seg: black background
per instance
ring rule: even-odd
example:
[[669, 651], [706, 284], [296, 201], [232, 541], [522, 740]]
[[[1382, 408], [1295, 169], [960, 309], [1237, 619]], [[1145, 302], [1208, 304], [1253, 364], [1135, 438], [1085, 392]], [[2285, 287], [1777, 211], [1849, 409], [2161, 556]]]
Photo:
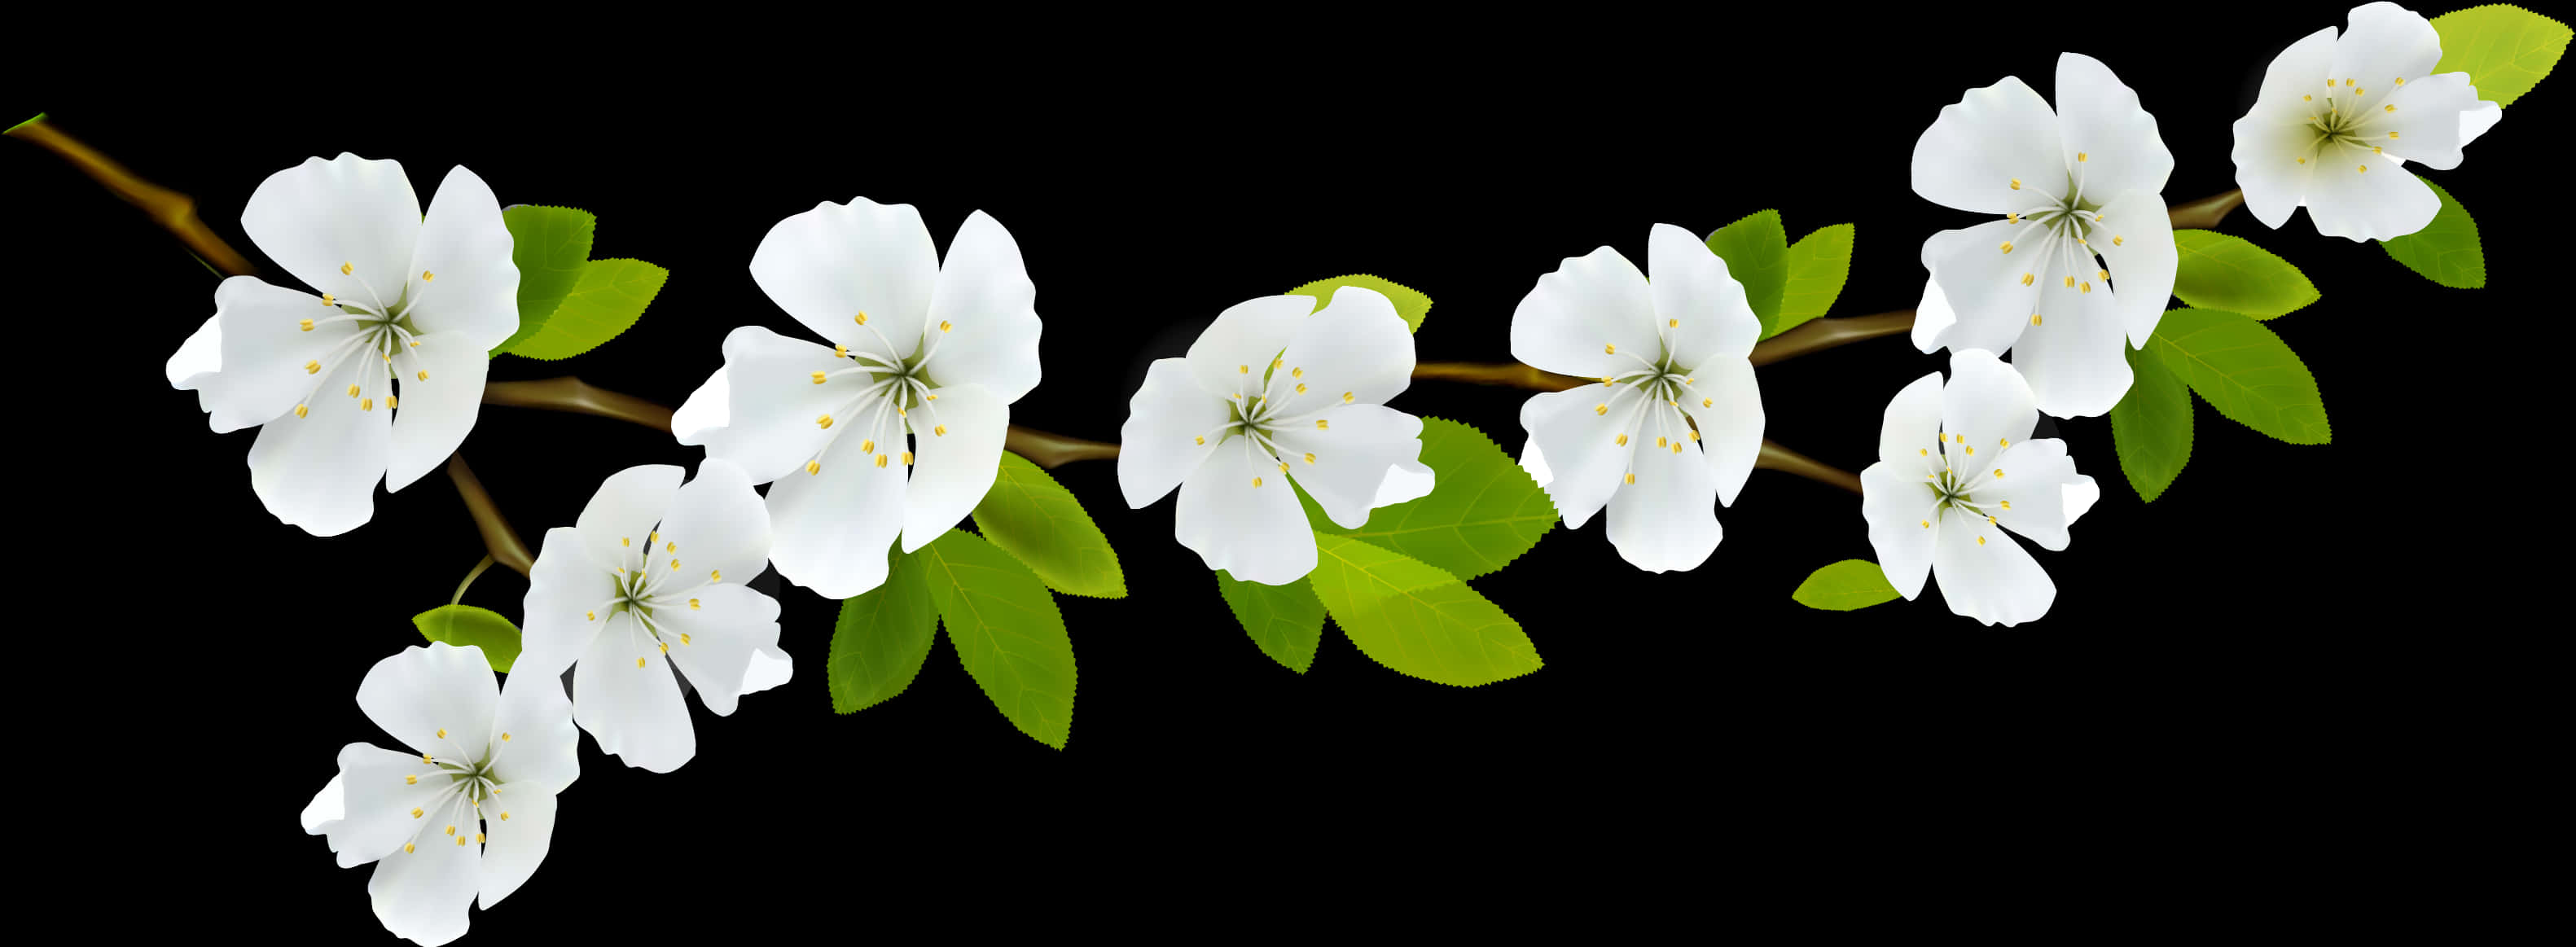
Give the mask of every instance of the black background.
[[[2371, 492], [2437, 474], [2446, 432], [2413, 413], [2443, 369], [2426, 347], [2476, 314], [2521, 310], [2554, 264], [2510, 190], [2525, 170], [2563, 163], [2536, 135], [2565, 122], [2563, 78], [2543, 85], [2438, 182], [2481, 215], [2491, 288], [2444, 290], [2365, 245], [2317, 235], [2304, 213], [2276, 232], [2239, 210], [2222, 224], [2304, 268], [2324, 300], [2271, 323], [2316, 373], [2335, 429], [2330, 447], [2276, 443], [2198, 406], [2192, 462], [2164, 498], [2143, 505], [2120, 472], [2106, 418], [2051, 422], [2104, 492], [2064, 553], [2035, 552], [2061, 591], [2046, 618], [2007, 631], [1951, 614], [1936, 593], [1847, 615], [1803, 610], [1787, 594], [1813, 567], [1871, 553], [1854, 495], [1764, 470], [1720, 516], [1727, 538], [1697, 571], [1649, 576], [1624, 564], [1596, 526], [1557, 532], [1478, 588], [1522, 622], [1547, 664], [1532, 676], [1465, 691], [1398, 676], [1330, 630], [1308, 675], [1274, 665], [1233, 621], [1200, 560], [1173, 541], [1171, 500], [1129, 512], [1104, 461], [1058, 468], [1123, 558], [1129, 599], [1059, 598], [1081, 669], [1070, 746], [1044, 748], [1000, 718], [942, 640], [905, 694], [857, 715], [832, 714], [822, 673], [836, 603], [779, 588], [795, 680], [718, 719], [692, 703], [700, 751], [673, 775], [625, 768], [588, 740], [545, 866], [467, 937], [864, 934], [925, 921], [963, 931], [1105, 922], [1149, 928], [1212, 910], [1273, 924], [1394, 911], [1407, 929], [1575, 910], [1614, 927], [1670, 912], [1703, 920], [1903, 874], [2005, 855], [2037, 875], [2166, 852], [2208, 832], [2202, 877], [2258, 877], [2268, 859], [2350, 846], [2356, 801], [2428, 766], [2472, 777], [2483, 764], [2442, 734], [2464, 705], [2459, 664], [2415, 605], [2457, 537], [2439, 518], [2395, 514]], [[1149, 361], [1179, 354], [1219, 309], [1324, 276], [1373, 271], [1437, 301], [1417, 341], [1421, 359], [1507, 361], [1508, 316], [1539, 276], [1605, 242], [1641, 264], [1651, 223], [1703, 232], [1777, 206], [1792, 235], [1854, 221], [1859, 249], [1835, 316], [1912, 307], [1927, 235], [1980, 221], [1913, 196], [1906, 161], [1940, 106], [2010, 73], [2050, 96], [2059, 47], [2095, 54], [2139, 92], [2178, 162], [2165, 196], [2175, 204], [2233, 188], [2230, 130], [2273, 54], [2342, 11], [2228, 12], [2223, 30], [2096, 7], [2006, 43], [1994, 23], [1858, 18], [1821, 6], [1729, 39], [1694, 30], [1530, 28], [1485, 41], [1205, 42], [1052, 62], [957, 46], [665, 87], [653, 62], [596, 65], [579, 96], [432, 84], [131, 98], [72, 82], [21, 103], [157, 182], [197, 197], [202, 218], [257, 262], [238, 215], [264, 175], [341, 150], [402, 161], [425, 202], [449, 166], [467, 164], [507, 203], [576, 205], [600, 215], [594, 257], [635, 256], [670, 268], [671, 281], [633, 332], [570, 362], [495, 361], [495, 380], [564, 375], [675, 406], [719, 364], [722, 336], [746, 323], [804, 335], [748, 278], [752, 248], [778, 219], [854, 195], [919, 205], [942, 252], [969, 211], [987, 210], [1017, 237], [1038, 292], [1046, 382], [1013, 408], [1015, 423], [1113, 441]], [[37, 338], [41, 410], [27, 458], [77, 457], [78, 475], [32, 469], [58, 516], [31, 574], [81, 590], [23, 661], [109, 661], [73, 686], [112, 726], [89, 738], [117, 751], [86, 778], [149, 789], [128, 839], [84, 844], [141, 873], [100, 884], [176, 900], [104, 923], [257, 924], [279, 938], [377, 942], [362, 870], [341, 870], [295, 819], [347, 741], [387, 742], [351, 699], [369, 665], [420, 640], [407, 617], [442, 602], [484, 550], [444, 476], [378, 498], [372, 523], [327, 540], [278, 523], [247, 489], [248, 432], [217, 436], [160, 365], [210, 309], [215, 281], [163, 233], [47, 152], [0, 142], [0, 199], [19, 280], [59, 294], [11, 320]], [[571, 522], [601, 477], [636, 463], [696, 464], [701, 451], [609, 419], [488, 407], [462, 449], [525, 538]], [[1769, 437], [1846, 470], [1869, 464], [1886, 400], [1947, 359], [1886, 337], [1762, 368]], [[1419, 381], [1394, 407], [1474, 424], [1516, 453], [1523, 391]], [[516, 617], [525, 580], [495, 568], [465, 598]]]

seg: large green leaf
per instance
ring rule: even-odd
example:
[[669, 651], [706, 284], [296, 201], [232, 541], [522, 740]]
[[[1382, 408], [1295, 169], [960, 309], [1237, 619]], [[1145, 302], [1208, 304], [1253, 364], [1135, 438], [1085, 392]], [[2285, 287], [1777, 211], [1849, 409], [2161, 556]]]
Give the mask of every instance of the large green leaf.
[[1817, 568], [1792, 593], [1792, 599], [1807, 607], [1823, 610], [1850, 611], [1894, 600], [1901, 597], [1887, 580], [1879, 564], [1865, 560], [1847, 559]]
[[1374, 275], [1358, 274], [1314, 281], [1291, 290], [1286, 295], [1304, 295], [1318, 298], [1318, 309], [1330, 302], [1334, 290], [1346, 285], [1373, 290], [1387, 296], [1410, 329], [1417, 332], [1427, 317], [1432, 301], [1428, 296], [1418, 291]]
[[2271, 437], [2298, 444], [2322, 444], [2330, 441], [2330, 427], [2315, 378], [2293, 351], [2269, 328], [2243, 315], [2216, 310], [2178, 309], [2165, 313], [2149, 343], [2164, 364], [2223, 415]]
[[1769, 337], [1826, 314], [1846, 283], [1856, 238], [1856, 225], [1840, 224], [1817, 229], [1788, 247], [1785, 260], [1786, 281], [1776, 317], [1764, 320], [1763, 337]]
[[667, 280], [668, 271], [660, 266], [633, 259], [588, 260], [576, 284], [542, 327], [508, 349], [511, 354], [542, 360], [564, 359], [586, 352], [616, 337], [635, 323]]
[[1364, 654], [1401, 674], [1456, 686], [1476, 686], [1528, 674], [1542, 665], [1534, 646], [1514, 620], [1472, 588], [1449, 573], [1387, 549], [1342, 536], [1317, 533], [1319, 563], [1308, 578], [1335, 622]]
[[2437, 185], [2424, 181], [2439, 197], [2440, 208], [2432, 222], [2416, 233], [2381, 241], [2383, 248], [2391, 257], [2436, 283], [2451, 288], [2482, 288], [2486, 281], [2482, 247], [2475, 222], [2463, 206]]
[[587, 264], [595, 235], [596, 217], [580, 209], [521, 204], [504, 210], [503, 219], [513, 239], [512, 258], [520, 277], [517, 295], [519, 326], [515, 333], [491, 351], [496, 357], [540, 330], [576, 285]]
[[504, 616], [484, 608], [459, 604], [449, 604], [415, 615], [412, 621], [427, 640], [459, 646], [478, 646], [494, 671], [507, 673], [522, 650], [521, 631]]
[[903, 692], [917, 676], [932, 645], [939, 619], [927, 584], [921, 554], [894, 554], [886, 580], [876, 588], [842, 602], [829, 647], [826, 669], [833, 710], [837, 713], [852, 713], [879, 704]]
[[2168, 488], [2188, 462], [2193, 442], [2193, 407], [2187, 387], [2151, 350], [2122, 348], [2133, 373], [2133, 384], [2109, 414], [2118, 457], [2126, 478], [2144, 501], [2154, 501]]
[[924, 568], [924, 582], [966, 670], [1002, 714], [1026, 735], [1060, 750], [1067, 744], [1075, 694], [1076, 668], [1071, 642], [1051, 594], [1035, 574], [1014, 557], [971, 533], [953, 530], [916, 552]]
[[2304, 274], [2285, 260], [2241, 238], [2206, 230], [2186, 229], [2173, 231], [2179, 256], [2173, 294], [2192, 307], [2236, 312], [2262, 321], [2294, 311], [2318, 300], [2321, 294]]
[[1120, 563], [1102, 532], [1074, 496], [1037, 465], [1016, 454], [1004, 452], [994, 486], [973, 511], [976, 527], [988, 541], [1019, 558], [1049, 587], [1068, 594], [1106, 598], [1123, 598], [1127, 592]]
[[2494, 4], [2457, 10], [2432, 18], [2431, 23], [2440, 38], [2443, 55], [2433, 73], [2467, 72], [2480, 97], [2508, 107], [2554, 69], [2575, 35], [2566, 24], [2512, 5]]
[[1325, 610], [1306, 578], [1281, 586], [1235, 580], [1222, 569], [1214, 573], [1222, 596], [1235, 616], [1262, 652], [1293, 671], [1303, 674], [1310, 667], [1318, 647]]
[[1775, 209], [1767, 209], [1748, 216], [1717, 230], [1707, 238], [1706, 245], [1727, 264], [1729, 274], [1743, 286], [1748, 304], [1764, 326], [1764, 336], [1773, 335], [1788, 278], [1788, 244], [1780, 213]]
[[1534, 546], [1559, 518], [1546, 494], [1516, 462], [1477, 428], [1443, 418], [1424, 418], [1420, 462], [1434, 470], [1434, 492], [1411, 501], [1374, 510], [1359, 529], [1341, 529], [1302, 490], [1299, 495], [1315, 530], [1366, 540], [1393, 549], [1464, 579], [1496, 572]]

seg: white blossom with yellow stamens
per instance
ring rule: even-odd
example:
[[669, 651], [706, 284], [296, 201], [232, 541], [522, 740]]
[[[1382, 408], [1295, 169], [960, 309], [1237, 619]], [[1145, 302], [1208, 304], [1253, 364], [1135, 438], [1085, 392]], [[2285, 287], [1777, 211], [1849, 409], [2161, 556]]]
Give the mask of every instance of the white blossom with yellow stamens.
[[2444, 171], [2459, 165], [2463, 147], [2501, 119], [2498, 103], [2480, 100], [2467, 72], [2430, 74], [2442, 58], [2441, 37], [2425, 17], [2390, 2], [2375, 2], [2351, 9], [2346, 33], [2328, 26], [2290, 45], [2270, 63], [2252, 109], [2234, 124], [2233, 158], [2247, 208], [2268, 227], [2280, 228], [2301, 205], [2322, 235], [2384, 240], [2421, 231], [2439, 212], [2439, 196], [2403, 166], [2407, 160]]
[[339, 535], [370, 520], [376, 482], [398, 491], [438, 466], [466, 438], [478, 415], [490, 350], [516, 331], [519, 274], [511, 259], [512, 241], [490, 187], [461, 165], [448, 172], [425, 216], [400, 164], [343, 154], [329, 161], [317, 157], [268, 177], [250, 197], [241, 222], [246, 233], [280, 268], [320, 292], [316, 295], [240, 275], [225, 280], [214, 293], [217, 310], [169, 359], [165, 371], [174, 388], [196, 390], [214, 432], [261, 428], [248, 456], [253, 490], [272, 514], [317, 536]]
[[847, 204], [825, 203], [776, 224], [754, 254], [751, 274], [771, 300], [832, 346], [791, 339], [759, 327], [739, 327], [724, 340], [725, 363], [673, 417], [677, 439], [739, 465], [754, 483], [771, 483], [766, 502], [777, 541], [770, 558], [784, 577], [829, 598], [848, 598], [878, 587], [888, 574], [887, 548], [898, 540], [908, 554], [963, 520], [995, 481], [1013, 403], [1039, 383], [1038, 341], [1042, 327], [1019, 248], [1001, 224], [979, 210], [963, 222], [942, 263], [916, 208], [857, 199]]
[[2056, 108], [2014, 76], [1969, 92], [1945, 109], [1914, 145], [1911, 162], [1912, 187], [1920, 197], [1955, 209], [1999, 215], [1993, 222], [1938, 233], [1925, 242], [1920, 257], [1930, 276], [1911, 336], [1921, 351], [1978, 349], [2010, 353], [2036, 395], [2039, 410], [2059, 417], [2094, 416], [2110, 411], [2133, 381], [2121, 342], [2143, 349], [2171, 296], [2179, 258], [2162, 192], [2174, 160], [2136, 94], [2097, 59], [2065, 52], [2056, 63]]
[[1677, 226], [1658, 224], [1651, 229], [1648, 254], [1653, 280], [1609, 246], [1564, 262], [1521, 301], [1510, 326], [1513, 357], [1544, 370], [1602, 380], [1601, 384], [1534, 396], [1525, 402], [1520, 418], [1530, 437], [1520, 462], [1548, 492], [1569, 529], [1578, 529], [1606, 507], [1607, 535], [1624, 559], [1647, 572], [1689, 571], [1705, 561], [1723, 538], [1714, 506], [1732, 504], [1759, 455], [1765, 416], [1749, 355], [1761, 332], [1740, 284], [1705, 243]]
[[680, 468], [663, 464], [632, 467], [606, 478], [574, 526], [549, 529], [533, 567], [523, 613], [523, 649], [513, 673], [554, 677], [572, 667], [573, 716], [601, 747], [631, 766], [667, 773], [693, 758], [696, 738], [675, 673], [686, 677], [710, 712], [730, 716], [740, 696], [785, 681], [793, 666], [777, 645], [779, 603], [740, 583], [760, 573], [771, 548], [770, 516], [746, 475], [732, 462], [709, 457], [685, 486]]
[[551, 676], [516, 674], [499, 687], [480, 647], [433, 643], [409, 648], [374, 664], [360, 685], [356, 700], [365, 714], [410, 753], [354, 742], [339, 751], [338, 771], [300, 814], [306, 833], [324, 835], [341, 868], [377, 863], [367, 888], [374, 911], [389, 932], [424, 945], [446, 944], [468, 931], [470, 903], [488, 910], [530, 878], [548, 852], [556, 814], [556, 796], [578, 778], [577, 733], [562, 687]]
[[1280, 586], [1305, 577], [1317, 564], [1317, 545], [1296, 491], [1302, 487], [1332, 521], [1348, 529], [1363, 526], [1371, 510], [1428, 495], [1435, 475], [1419, 462], [1421, 420], [1383, 404], [1408, 386], [1416, 358], [1410, 329], [1384, 294], [1344, 285], [1320, 311], [1311, 295], [1261, 297], [1227, 308], [1196, 340], [1185, 357], [1153, 361], [1122, 429], [1117, 478], [1128, 506], [1140, 509], [1179, 487], [1174, 534], [1209, 566], [1239, 580]]
[[2094, 478], [2077, 473], [2062, 440], [2030, 438], [2038, 418], [2035, 395], [2020, 374], [1987, 351], [1953, 351], [1948, 384], [1934, 371], [1901, 390], [1884, 413], [1878, 460], [1860, 473], [1867, 533], [1887, 579], [1908, 601], [1918, 597], [1928, 572], [1936, 575], [1951, 610], [1984, 623], [2009, 626], [2042, 617], [2054, 601], [2056, 587], [2034, 559], [2006, 532], [2019, 534], [2054, 552], [2068, 546], [2070, 525], [2100, 497]]

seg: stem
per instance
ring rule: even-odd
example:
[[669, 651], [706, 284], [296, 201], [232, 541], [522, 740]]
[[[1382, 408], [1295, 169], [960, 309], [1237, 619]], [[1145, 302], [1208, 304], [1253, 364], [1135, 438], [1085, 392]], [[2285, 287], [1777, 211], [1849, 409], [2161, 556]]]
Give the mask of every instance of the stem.
[[666, 432], [671, 432], [672, 409], [642, 399], [590, 385], [576, 377], [566, 376], [542, 380], [486, 383], [482, 401], [489, 404], [588, 414], [621, 420]]
[[1863, 493], [1861, 483], [1856, 475], [1820, 462], [1765, 439], [1755, 465], [1757, 469], [1777, 470], [1841, 488], [1855, 494]]
[[7, 137], [19, 138], [51, 150], [124, 200], [143, 210], [149, 218], [168, 230], [210, 266], [225, 275], [250, 275], [256, 269], [208, 228], [195, 214], [193, 198], [141, 179], [125, 167], [57, 129], [41, 116], [6, 130]]
[[1066, 463], [1083, 460], [1112, 459], [1119, 455], [1119, 444], [1073, 438], [1012, 424], [1007, 431], [1005, 447], [1044, 468], [1052, 469]]
[[494, 503], [459, 453], [450, 456], [448, 471], [489, 550], [489, 559], [524, 575], [528, 574], [533, 564], [533, 556], [518, 535], [501, 515]]
[[495, 558], [487, 553], [480, 561], [462, 580], [451, 598], [451, 605], [458, 604], [468, 587], [495, 562]]
[[1756, 344], [1749, 356], [1750, 363], [1757, 367], [1854, 342], [1890, 335], [1902, 335], [1911, 331], [1916, 311], [1908, 309], [1863, 316], [1813, 319]]
[[2169, 218], [2174, 228], [2214, 229], [2224, 217], [2243, 204], [2243, 192], [2238, 188], [2223, 193], [2169, 208]]

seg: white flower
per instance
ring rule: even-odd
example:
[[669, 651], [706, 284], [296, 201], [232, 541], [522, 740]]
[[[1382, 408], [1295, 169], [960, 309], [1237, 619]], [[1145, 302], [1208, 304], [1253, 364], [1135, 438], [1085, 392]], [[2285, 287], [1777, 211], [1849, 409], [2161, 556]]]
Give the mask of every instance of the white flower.
[[2038, 418], [2033, 393], [2021, 375], [1986, 351], [1971, 349], [1952, 352], [1952, 377], [1945, 388], [1938, 372], [1927, 374], [1901, 391], [1886, 409], [1877, 461], [1860, 473], [1869, 538], [1888, 581], [1910, 601], [1921, 592], [1927, 568], [1938, 575], [1942, 593], [1954, 613], [2008, 626], [2042, 617], [2054, 600], [2056, 587], [2034, 559], [2005, 530], [2020, 534], [2055, 552], [2069, 542], [2068, 527], [2100, 497], [2094, 478], [2076, 473], [2062, 440], [2029, 438]]
[[339, 535], [370, 520], [376, 481], [397, 492], [433, 469], [462, 442], [476, 420], [491, 350], [518, 327], [512, 241], [490, 187], [461, 165], [450, 171], [425, 216], [399, 163], [344, 154], [328, 162], [318, 157], [268, 177], [251, 196], [243, 214], [243, 230], [284, 270], [322, 293], [318, 296], [242, 275], [224, 280], [215, 293], [216, 311], [167, 362], [166, 374], [174, 388], [196, 390], [214, 432], [261, 427], [249, 455], [253, 490], [272, 514], [317, 536]]
[[766, 502], [776, 534], [771, 560], [783, 576], [828, 598], [844, 599], [875, 589], [888, 575], [887, 549], [898, 536], [907, 554], [937, 538], [968, 514], [992, 487], [1009, 424], [1009, 406], [1038, 384], [1040, 320], [1019, 248], [1001, 224], [979, 210], [963, 223], [942, 264], [916, 208], [857, 199], [846, 205], [827, 203], [778, 223], [763, 239], [750, 266], [754, 278], [771, 300], [833, 346], [793, 340], [759, 327], [736, 328], [724, 342], [725, 366], [687, 400], [673, 420], [678, 439], [739, 465], [755, 484], [773, 482]]
[[1365, 525], [1370, 510], [1428, 494], [1433, 473], [1419, 463], [1421, 420], [1382, 404], [1408, 387], [1415, 359], [1411, 332], [1385, 295], [1344, 285], [1320, 311], [1310, 295], [1255, 298], [1228, 308], [1198, 337], [1185, 357], [1155, 360], [1131, 402], [1118, 461], [1119, 485], [1130, 508], [1141, 508], [1179, 487], [1175, 537], [1209, 566], [1241, 580], [1280, 586], [1306, 576], [1317, 564], [1317, 546], [1295, 489], [1301, 486], [1333, 521], [1348, 529]]
[[1608, 536], [1625, 560], [1646, 571], [1691, 570], [1711, 556], [1722, 535], [1712, 501], [1731, 505], [1758, 458], [1766, 416], [1748, 357], [1761, 329], [1725, 262], [1680, 227], [1658, 224], [1650, 234], [1648, 253], [1653, 282], [1609, 246], [1563, 262], [1520, 302], [1509, 330], [1513, 357], [1547, 371], [1601, 379], [1602, 385], [1533, 396], [1522, 407], [1521, 420], [1530, 437], [1521, 462], [1548, 492], [1569, 529], [1578, 529], [1606, 506]]
[[424, 945], [445, 944], [467, 932], [468, 906], [478, 898], [487, 911], [527, 880], [547, 854], [556, 813], [556, 796], [578, 778], [577, 735], [560, 685], [551, 676], [514, 674], [499, 688], [480, 648], [433, 643], [408, 649], [375, 663], [361, 683], [356, 700], [366, 715], [410, 753], [351, 742], [339, 752], [337, 773], [301, 812], [307, 834], [323, 834], [342, 868], [377, 862], [367, 890], [375, 913], [390, 932]]
[[2174, 162], [2138, 97], [2100, 61], [2067, 52], [2057, 62], [2055, 109], [2014, 76], [1970, 92], [1942, 113], [1917, 142], [1912, 157], [1912, 187], [1923, 198], [1955, 209], [2002, 215], [2002, 220], [1936, 234], [1923, 245], [1922, 261], [1931, 274], [1912, 334], [1919, 349], [2010, 351], [2044, 412], [2061, 417], [2100, 415], [2118, 403], [2133, 380], [2120, 341], [2142, 349], [2159, 321], [2174, 284], [2178, 257], [2162, 192]]
[[695, 735], [674, 671], [686, 676], [711, 712], [730, 716], [740, 695], [784, 680], [785, 667], [763, 667], [762, 656], [783, 664], [787, 657], [777, 648], [779, 604], [743, 584], [762, 572], [771, 546], [770, 515], [740, 467], [711, 457], [684, 487], [681, 468], [662, 464], [632, 467], [606, 478], [573, 526], [549, 529], [533, 567], [524, 607], [523, 649], [513, 672], [554, 677], [573, 666], [573, 716], [606, 752], [652, 772], [670, 772], [694, 756]]
[[2480, 99], [2466, 72], [2429, 75], [2442, 56], [2440, 35], [2424, 17], [2391, 2], [2376, 2], [2351, 9], [2343, 36], [2330, 25], [2292, 44], [2270, 63], [2253, 108], [2234, 124], [2233, 158], [2247, 208], [2268, 227], [2279, 228], [2304, 204], [2320, 234], [2357, 240], [2394, 238], [2423, 230], [2439, 212], [2439, 197], [2401, 165], [2408, 159], [2444, 171], [2460, 164], [2463, 146], [2501, 120], [2500, 106]]

